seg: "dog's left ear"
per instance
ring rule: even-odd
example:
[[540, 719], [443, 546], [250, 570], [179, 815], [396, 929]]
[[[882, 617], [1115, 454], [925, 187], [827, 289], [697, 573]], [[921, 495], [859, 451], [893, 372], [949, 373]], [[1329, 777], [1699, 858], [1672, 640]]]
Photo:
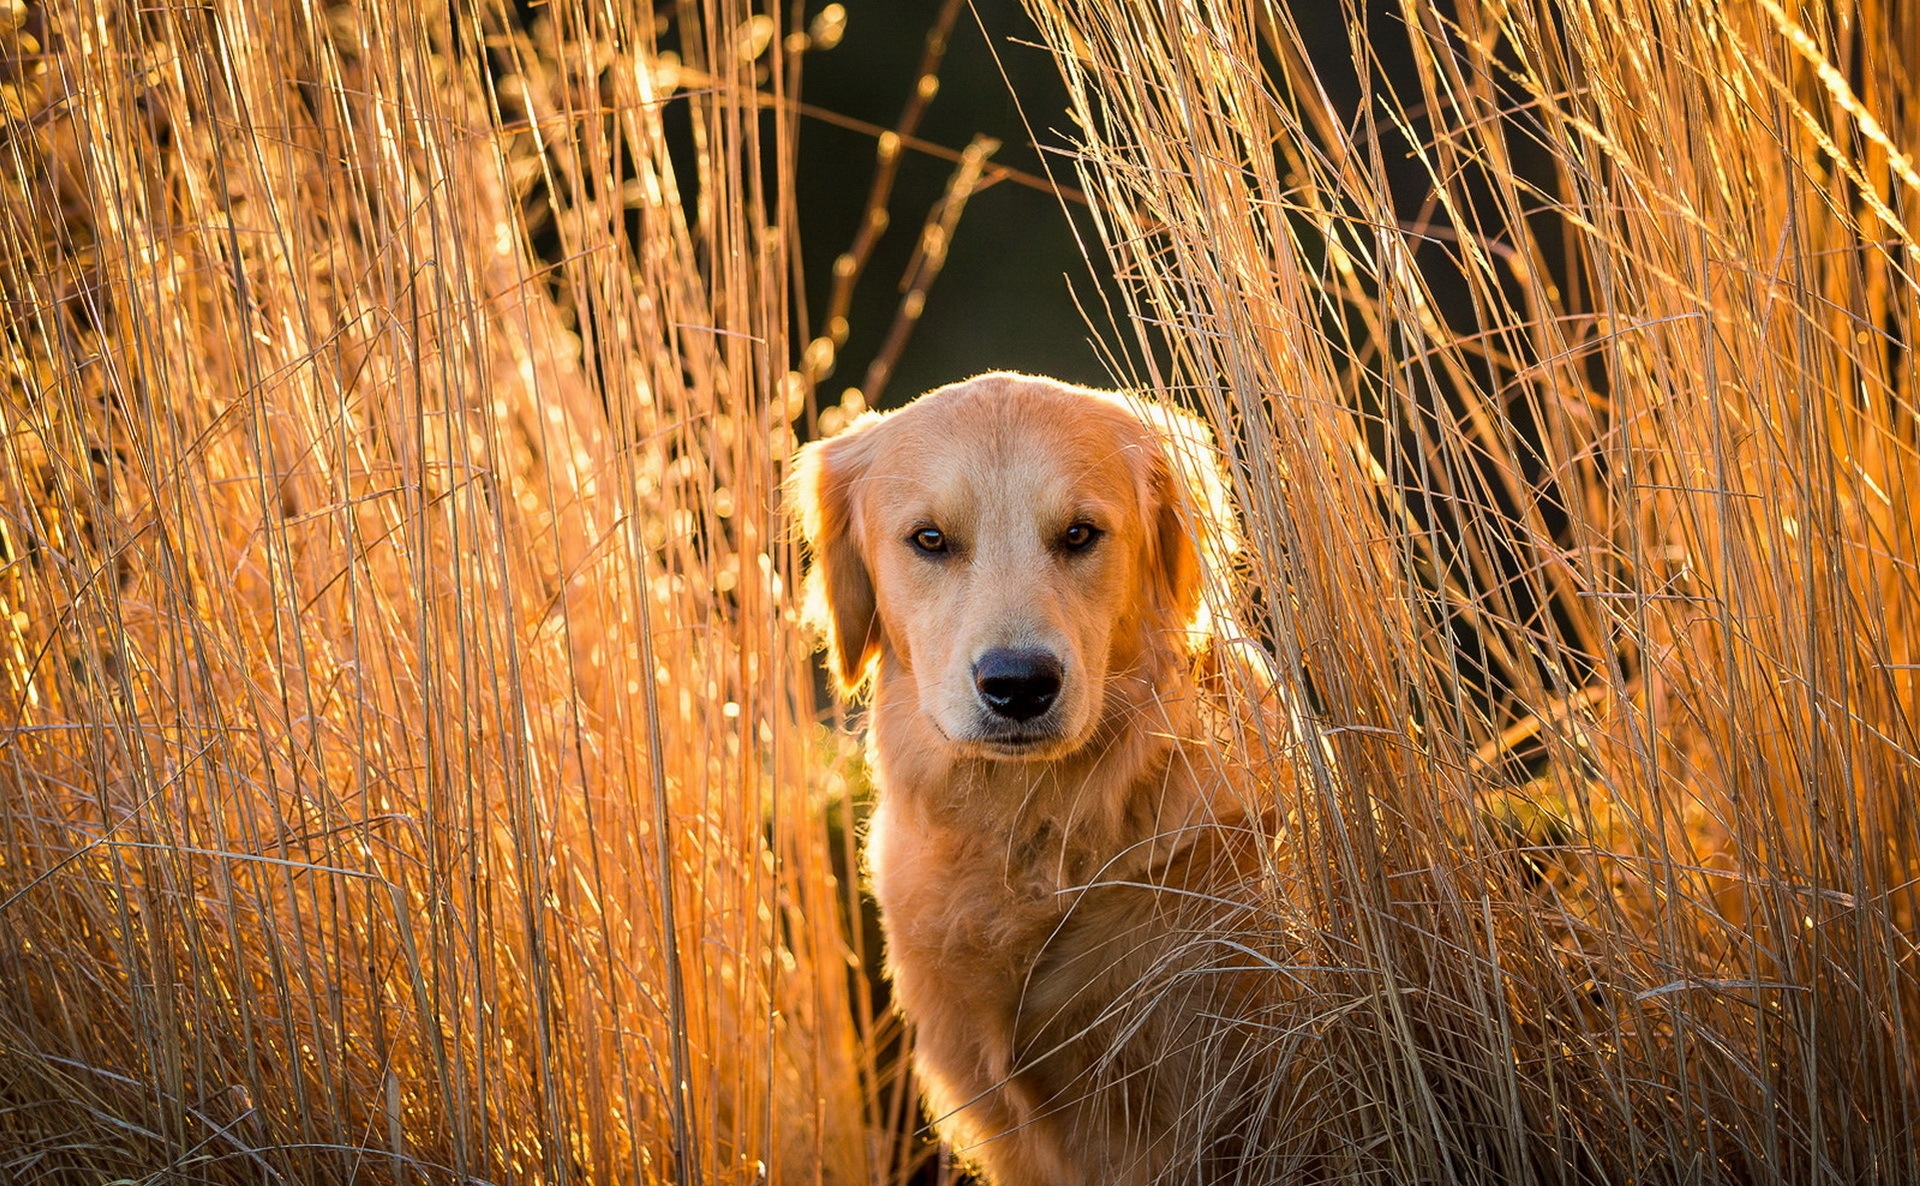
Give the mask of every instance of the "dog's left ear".
[[1203, 422], [1186, 413], [1158, 405], [1136, 404], [1136, 409], [1155, 439], [1146, 479], [1153, 512], [1148, 565], [1158, 602], [1173, 629], [1186, 632], [1196, 644], [1210, 629], [1202, 594], [1209, 571], [1223, 577], [1225, 565], [1237, 548], [1237, 535], [1212, 433]]
[[850, 697], [858, 694], [880, 649], [880, 629], [873, 581], [859, 543], [854, 496], [866, 469], [865, 433], [879, 417], [868, 414], [836, 438], [807, 445], [797, 453], [788, 491], [798, 504], [799, 516], [811, 556], [806, 582], [805, 618], [823, 634], [829, 667], [840, 694]]

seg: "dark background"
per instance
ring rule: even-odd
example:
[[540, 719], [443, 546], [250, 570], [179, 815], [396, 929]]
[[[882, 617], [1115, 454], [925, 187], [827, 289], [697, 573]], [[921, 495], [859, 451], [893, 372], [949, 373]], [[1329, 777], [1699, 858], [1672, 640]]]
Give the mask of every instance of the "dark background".
[[[1033, 371], [1095, 386], [1113, 386], [1107, 351], [1120, 351], [1123, 365], [1135, 370], [1136, 335], [1108, 320], [1121, 308], [1106, 259], [1085, 208], [1009, 180], [975, 192], [956, 231], [947, 264], [928, 291], [924, 313], [877, 405], [895, 407], [932, 387], [995, 368]], [[1019, 0], [973, 0], [961, 7], [939, 75], [941, 84], [915, 135], [959, 152], [979, 132], [1003, 142], [991, 160], [1077, 189], [1065, 86]], [[798, 96], [806, 104], [891, 129], [909, 98], [940, 0], [842, 0], [848, 19], [838, 47], [806, 54]], [[799, 328], [809, 337], [821, 332], [828, 307], [833, 259], [853, 244], [875, 169], [875, 137], [807, 117], [800, 132], [798, 198], [810, 323]], [[862, 386], [866, 370], [891, 329], [901, 298], [900, 284], [929, 211], [940, 200], [955, 166], [945, 159], [905, 149], [889, 206], [891, 221], [855, 291], [847, 338], [834, 373], [820, 384], [821, 400], [831, 403], [849, 386]], [[1342, 118], [1351, 119], [1361, 102], [1345, 5], [1289, 3], [1321, 85]], [[1364, 0], [1355, 6], [1378, 83], [1409, 85], [1414, 76], [1410, 50], [1393, 0]], [[1391, 187], [1412, 215], [1428, 196], [1428, 180], [1417, 161], [1386, 160]], [[1444, 267], [1430, 280], [1452, 297]], [[810, 18], [827, 0], [808, 0]]]
[[[877, 404], [895, 407], [930, 388], [994, 368], [1033, 371], [1095, 386], [1113, 384], [1073, 293], [1094, 317], [1104, 317], [1098, 285], [1105, 283], [1105, 262], [1084, 210], [1067, 211], [1057, 197], [1007, 180], [974, 193], [956, 230], [948, 261], [927, 293], [925, 310]], [[979, 132], [1003, 141], [990, 161], [1078, 186], [1067, 149], [1066, 94], [1057, 71], [1017, 0], [977, 0], [960, 11], [940, 73], [941, 89], [926, 110], [916, 137], [959, 151]], [[891, 129], [910, 97], [938, 0], [845, 0], [846, 31], [836, 49], [806, 54], [799, 97], [808, 104]], [[875, 137], [807, 118], [800, 132], [798, 194], [811, 336], [821, 332], [831, 289], [833, 259], [854, 242], [875, 168]], [[909, 148], [903, 154], [890, 206], [891, 221], [855, 291], [848, 336], [833, 374], [820, 385], [822, 401], [833, 401], [848, 386], [859, 386], [892, 326], [902, 296], [900, 284], [927, 215], [943, 195], [955, 165]], [[1120, 337], [1104, 323], [1098, 336], [1111, 343]], [[1073, 235], [1075, 222], [1086, 244], [1086, 255]]]

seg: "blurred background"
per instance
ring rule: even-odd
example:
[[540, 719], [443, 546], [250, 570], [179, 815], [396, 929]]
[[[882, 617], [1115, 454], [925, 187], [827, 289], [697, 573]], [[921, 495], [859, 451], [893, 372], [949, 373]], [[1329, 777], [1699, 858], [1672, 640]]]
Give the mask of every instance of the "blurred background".
[[[877, 403], [893, 407], [930, 388], [990, 369], [1030, 370], [1100, 387], [1113, 381], [1082, 309], [1094, 315], [1103, 338], [1118, 340], [1103, 312], [1111, 281], [1083, 205], [1007, 179], [977, 190], [967, 204], [945, 267], [928, 292], [924, 311]], [[1065, 148], [1066, 100], [1059, 73], [1018, 0], [979, 0], [960, 9], [938, 74], [940, 86], [919, 124], [918, 138], [960, 152], [979, 134], [999, 140], [991, 162], [1074, 189], [1078, 182]], [[944, 6], [937, 0], [850, 0], [842, 42], [832, 51], [808, 55], [799, 94], [807, 105], [891, 129], [914, 93], [927, 39]], [[798, 179], [809, 310], [817, 322], [830, 306], [833, 256], [854, 244], [876, 166], [876, 136], [812, 117], [802, 123]], [[900, 291], [924, 221], [944, 193], [955, 165], [912, 147], [902, 153], [889, 223], [856, 290], [839, 365], [822, 392], [858, 386], [889, 333], [904, 294]]]
[[[1020, 0], [975, 0], [959, 5], [938, 67], [939, 89], [918, 118], [917, 139], [957, 155], [978, 135], [998, 141], [989, 162], [1018, 172], [1022, 178], [988, 179], [968, 200], [944, 267], [928, 291], [923, 311], [874, 407], [895, 407], [936, 386], [991, 369], [1027, 370], [1093, 386], [1115, 386], [1138, 371], [1142, 342], [1123, 315], [1112, 273], [1080, 191], [1062, 76]], [[809, 315], [804, 336], [820, 333], [832, 299], [834, 257], [856, 242], [876, 171], [877, 132], [894, 127], [913, 95], [930, 34], [941, 26], [943, 0], [846, 0], [840, 41], [831, 51], [808, 54], [798, 91], [811, 115], [802, 121], [796, 176]], [[940, 201], [956, 168], [954, 160], [911, 146], [903, 150], [889, 197], [889, 220], [853, 293], [847, 338], [822, 396], [860, 386], [896, 319], [922, 225]], [[1340, 5], [1300, 4], [1288, 12], [1331, 108], [1350, 121], [1363, 91], [1353, 61], [1352, 28]], [[1365, 48], [1378, 84], [1397, 90], [1417, 87], [1413, 56], [1395, 5], [1375, 0], [1353, 6], [1371, 33]], [[1417, 212], [1432, 191], [1429, 177], [1409, 152], [1382, 161], [1388, 183], [1407, 212]], [[1426, 278], [1443, 296], [1466, 301], [1465, 290], [1440, 267]], [[1517, 142], [1518, 165], [1540, 167], [1539, 151]], [[1386, 143], [1404, 147], [1404, 138], [1391, 125], [1376, 132]], [[806, 7], [814, 19], [827, 5], [815, 0]]]

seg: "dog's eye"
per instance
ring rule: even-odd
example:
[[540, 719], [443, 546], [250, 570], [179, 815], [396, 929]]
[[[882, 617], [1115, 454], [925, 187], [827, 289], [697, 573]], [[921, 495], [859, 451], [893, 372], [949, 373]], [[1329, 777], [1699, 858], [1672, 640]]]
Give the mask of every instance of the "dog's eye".
[[1076, 551], [1086, 550], [1100, 535], [1099, 529], [1085, 522], [1070, 525], [1062, 535], [1061, 544], [1069, 550]]
[[923, 527], [916, 530], [910, 538], [910, 542], [923, 553], [935, 554], [945, 552], [947, 545], [943, 532], [934, 527]]

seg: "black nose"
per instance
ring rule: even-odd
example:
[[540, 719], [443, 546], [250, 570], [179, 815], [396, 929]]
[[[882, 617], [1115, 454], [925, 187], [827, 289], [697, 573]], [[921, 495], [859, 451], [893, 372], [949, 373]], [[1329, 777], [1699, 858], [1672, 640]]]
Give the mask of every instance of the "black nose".
[[996, 715], [1018, 722], [1024, 722], [1044, 714], [1055, 700], [1061, 685], [1062, 668], [1058, 660], [1046, 651], [998, 648], [985, 652], [973, 667], [976, 688], [981, 699]]

